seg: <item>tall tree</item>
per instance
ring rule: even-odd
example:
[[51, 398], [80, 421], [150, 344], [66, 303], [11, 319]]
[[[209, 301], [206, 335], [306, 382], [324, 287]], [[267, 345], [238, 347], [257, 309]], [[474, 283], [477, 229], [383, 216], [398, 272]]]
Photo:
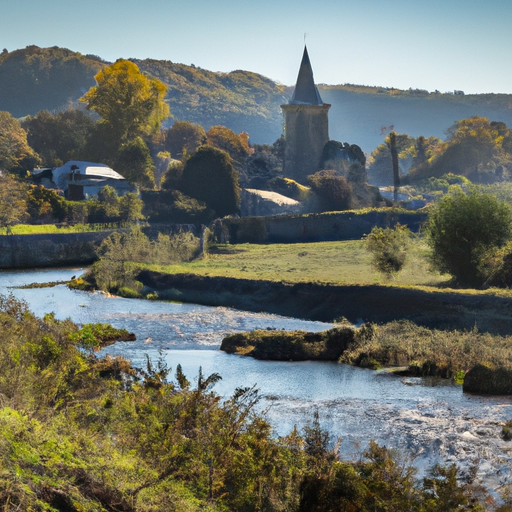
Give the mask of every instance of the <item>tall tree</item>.
[[119, 148], [115, 162], [115, 168], [132, 184], [145, 188], [154, 188], [155, 184], [154, 172], [154, 168], [149, 149], [147, 145], [140, 136], [124, 144]]
[[512, 170], [512, 165], [509, 157], [503, 148], [512, 138], [510, 132], [506, 127], [492, 123], [486, 118], [474, 116], [470, 118], [458, 121], [447, 130], [448, 137], [439, 154], [433, 161], [430, 167], [430, 175], [436, 177], [450, 172], [468, 177], [472, 181], [493, 181], [496, 168], [500, 165], [504, 164]]
[[120, 59], [113, 64], [105, 68], [95, 76], [97, 86], [91, 88], [80, 100], [86, 103], [88, 109], [94, 111], [102, 117], [100, 123], [108, 125], [114, 138], [120, 143], [132, 140], [138, 136], [149, 135], [159, 130], [161, 122], [169, 116], [169, 108], [164, 99], [166, 92], [166, 86], [159, 80], [151, 77], [141, 72], [135, 63], [126, 60]]
[[427, 222], [424, 227], [427, 241], [433, 251], [431, 257], [434, 265], [438, 270], [451, 274], [458, 283], [473, 286], [480, 286], [484, 279], [481, 265], [486, 253], [490, 250], [504, 246], [512, 237], [512, 213], [509, 206], [494, 197], [475, 190], [466, 195], [460, 187], [452, 189], [451, 193], [447, 194], [430, 209]]
[[27, 195], [26, 186], [11, 177], [7, 175], [0, 175], [0, 227], [6, 227], [21, 222], [27, 215]]
[[77, 160], [82, 159], [87, 139], [95, 123], [89, 115], [78, 109], [70, 109], [53, 114], [45, 110], [40, 112], [34, 116], [26, 118], [22, 125], [27, 132], [27, 138], [30, 145], [40, 156], [44, 166], [57, 167], [70, 160]]
[[400, 183], [399, 171], [398, 154], [396, 142], [396, 133], [393, 131], [391, 131], [390, 136], [390, 148], [392, 164], [393, 172], [394, 195], [393, 196], [395, 204], [398, 202], [398, 190]]
[[255, 152], [249, 145], [247, 133], [241, 132], [238, 136], [235, 132], [224, 126], [218, 125], [210, 128], [207, 133], [207, 138], [208, 144], [222, 150], [227, 152], [231, 157], [233, 165], [237, 170], [241, 170], [242, 167], [247, 156]]

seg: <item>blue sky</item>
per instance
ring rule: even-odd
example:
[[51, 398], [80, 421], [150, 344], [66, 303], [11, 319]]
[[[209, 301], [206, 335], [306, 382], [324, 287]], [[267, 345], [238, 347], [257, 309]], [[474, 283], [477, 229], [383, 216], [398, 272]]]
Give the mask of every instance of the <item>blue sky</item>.
[[60, 46], [86, 54], [94, 54], [112, 62], [119, 58], [151, 58], [196, 65], [209, 70], [226, 72], [241, 69], [257, 72], [286, 85], [293, 85], [296, 79], [306, 33], [306, 39], [317, 83], [338, 84], [347, 83], [445, 91], [462, 90], [468, 93], [512, 93], [512, 0], [431, 0], [424, 2], [409, 0], [317, 0], [307, 2], [303, 0], [187, 0], [91, 0], [79, 2], [75, 0], [0, 0], [0, 47], [13, 51], [33, 44], [41, 47]]

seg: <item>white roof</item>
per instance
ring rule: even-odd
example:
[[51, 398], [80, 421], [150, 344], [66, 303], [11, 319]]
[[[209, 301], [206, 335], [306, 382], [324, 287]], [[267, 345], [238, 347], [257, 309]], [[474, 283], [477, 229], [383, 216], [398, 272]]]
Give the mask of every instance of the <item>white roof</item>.
[[103, 177], [113, 179], [124, 180], [125, 178], [121, 175], [106, 165], [101, 163], [97, 163], [82, 161], [68, 161], [63, 166], [53, 169], [52, 174], [53, 181], [63, 190], [67, 189], [67, 178], [69, 173], [74, 172], [82, 175]]

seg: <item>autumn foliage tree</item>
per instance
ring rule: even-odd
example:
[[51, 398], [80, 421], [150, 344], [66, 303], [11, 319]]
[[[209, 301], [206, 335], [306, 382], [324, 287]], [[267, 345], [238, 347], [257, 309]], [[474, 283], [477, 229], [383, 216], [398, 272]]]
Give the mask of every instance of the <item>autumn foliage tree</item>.
[[224, 126], [217, 125], [210, 128], [207, 133], [207, 143], [210, 145], [227, 152], [231, 158], [234, 166], [237, 170], [241, 170], [246, 158], [254, 152], [249, 145], [249, 137], [247, 133], [241, 132], [238, 135], [230, 129]]
[[27, 216], [27, 199], [26, 186], [6, 174], [2, 174], [0, 177], [0, 227], [6, 227], [18, 223]]
[[429, 146], [430, 139], [418, 138], [416, 146], [417, 157], [408, 176], [408, 181], [412, 183], [432, 178], [437, 178], [450, 173], [463, 176], [474, 182], [489, 183], [505, 179], [512, 174], [512, 131], [502, 122], [496, 122], [482, 117], [475, 116], [457, 121], [447, 131], [447, 138], [445, 142], [439, 143], [433, 152]]
[[177, 121], [172, 127], [165, 131], [164, 149], [170, 152], [172, 158], [182, 160], [194, 153], [197, 148], [202, 145], [205, 144], [207, 139], [205, 131], [202, 126], [186, 121]]
[[138, 171], [139, 176], [130, 175], [129, 181], [144, 186], [154, 186], [154, 179], [148, 179], [145, 155], [150, 152], [144, 139], [158, 133], [162, 121], [169, 116], [169, 108], [164, 99], [166, 87], [162, 82], [141, 72], [134, 62], [121, 59], [105, 68], [96, 75], [97, 86], [91, 88], [80, 100], [87, 104], [87, 109], [95, 111], [101, 118], [89, 141], [88, 150], [96, 159], [115, 165], [117, 159], [125, 160], [126, 152], [130, 153], [138, 149], [137, 159], [143, 162]]
[[507, 156], [508, 149], [512, 142], [512, 134], [504, 123], [489, 122], [487, 118], [474, 116], [470, 118], [458, 121], [448, 129], [448, 137], [438, 157], [431, 162], [430, 171], [431, 176], [438, 177], [449, 172], [468, 177], [471, 181], [480, 182], [494, 181], [495, 171], [500, 165], [507, 164], [512, 168], [510, 160]]
[[161, 122], [169, 116], [169, 108], [164, 99], [166, 91], [166, 87], [162, 82], [139, 71], [138, 66], [129, 60], [120, 59], [113, 64], [105, 68], [95, 76], [98, 85], [90, 89], [81, 100], [87, 104], [87, 109], [95, 111], [101, 118], [100, 122], [107, 125], [112, 131], [114, 136], [120, 143], [129, 141], [139, 136], [155, 133], [159, 130]]
[[26, 131], [21, 126], [18, 120], [13, 117], [10, 113], [0, 111], [0, 171], [8, 171], [20, 174], [32, 169], [40, 162], [39, 157], [28, 144]]

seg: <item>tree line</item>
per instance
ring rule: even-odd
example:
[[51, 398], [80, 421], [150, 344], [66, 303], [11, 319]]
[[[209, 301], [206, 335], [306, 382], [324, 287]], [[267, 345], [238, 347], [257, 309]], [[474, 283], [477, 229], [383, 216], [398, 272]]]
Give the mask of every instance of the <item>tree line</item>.
[[[455, 122], [446, 132], [447, 136], [444, 141], [436, 137], [412, 137], [406, 134], [396, 134], [396, 143], [398, 154], [401, 180], [404, 185], [415, 184], [432, 178], [436, 179], [450, 173], [463, 176], [475, 183], [491, 183], [512, 179], [512, 131], [502, 122], [490, 121], [485, 117], [472, 116]], [[381, 185], [388, 185], [393, 183], [390, 148], [390, 137], [388, 134], [384, 143], [378, 146], [371, 154], [368, 171], [370, 182]]]

